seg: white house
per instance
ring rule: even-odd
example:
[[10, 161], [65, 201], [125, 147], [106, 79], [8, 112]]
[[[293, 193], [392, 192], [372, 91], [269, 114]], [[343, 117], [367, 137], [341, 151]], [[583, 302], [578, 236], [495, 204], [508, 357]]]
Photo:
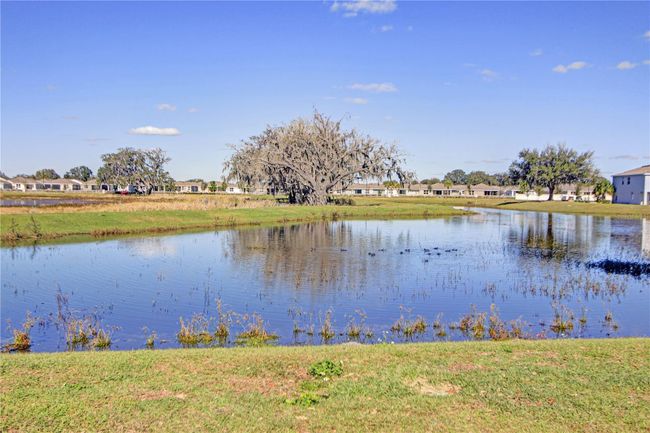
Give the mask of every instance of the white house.
[[613, 184], [615, 189], [615, 193], [613, 199], [613, 203], [632, 204], [650, 205], [650, 165], [645, 165], [640, 167], [613, 175]]

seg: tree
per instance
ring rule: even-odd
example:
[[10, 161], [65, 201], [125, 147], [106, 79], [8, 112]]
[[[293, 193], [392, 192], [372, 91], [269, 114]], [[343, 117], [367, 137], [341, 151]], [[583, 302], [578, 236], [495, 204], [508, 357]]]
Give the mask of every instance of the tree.
[[470, 185], [475, 185], [483, 183], [483, 184], [492, 185], [496, 183], [496, 179], [492, 176], [483, 171], [473, 171], [468, 173], [466, 177], [466, 183]]
[[606, 200], [606, 195], [613, 195], [615, 191], [615, 188], [611, 182], [607, 179], [603, 177], [597, 177], [594, 184], [593, 188], [593, 192], [599, 202]]
[[93, 173], [91, 169], [86, 166], [78, 166], [70, 169], [69, 171], [64, 174], [64, 178], [69, 179], [75, 179], [80, 180], [84, 182], [92, 178]]
[[424, 184], [430, 185], [434, 184], [442, 182], [441, 181], [439, 178], [433, 177], [429, 179], [424, 179], [419, 183]]
[[593, 152], [580, 153], [567, 147], [563, 143], [556, 146], [550, 145], [541, 151], [534, 149], [524, 149], [519, 154], [519, 159], [512, 163], [509, 170], [511, 179], [516, 183], [524, 181], [531, 187], [544, 187], [549, 189], [549, 201], [553, 199], [554, 192], [557, 186], [564, 183], [589, 183], [597, 173], [593, 165]]
[[41, 169], [37, 171], [36, 172], [33, 176], [36, 179], [44, 180], [47, 179], [59, 179], [60, 177], [57, 172], [53, 169]]
[[311, 119], [297, 119], [284, 126], [268, 127], [261, 134], [251, 137], [240, 146], [234, 148], [235, 152], [225, 166], [229, 179], [235, 179], [241, 184], [249, 186], [265, 185], [273, 189], [287, 192], [290, 203], [317, 205], [327, 204], [327, 195], [335, 188], [345, 189], [357, 179], [390, 179], [395, 175], [400, 182], [411, 180], [414, 176], [402, 168], [403, 160], [396, 147], [383, 145], [376, 139], [360, 134], [355, 130], [343, 131], [340, 121], [334, 121], [316, 111]]
[[127, 148], [118, 149], [117, 153], [111, 153], [102, 155], [103, 166], [97, 172], [98, 180], [103, 183], [114, 184], [123, 187], [134, 186], [139, 193], [151, 194], [155, 186], [166, 189], [173, 189], [174, 183], [168, 172], [164, 169], [164, 165], [170, 161], [163, 150], [157, 148], [146, 150]]
[[449, 179], [445, 179], [443, 183], [446, 189], [449, 190], [450, 190], [453, 185], [453, 182]]
[[443, 180], [448, 180], [452, 182], [452, 184], [463, 184], [467, 183], [467, 176], [465, 172], [461, 169], [455, 169], [445, 175]]
[[212, 180], [213, 181], [210, 181], [208, 186], [208, 190], [213, 193], [217, 191], [218, 187], [216, 181]]
[[496, 173], [491, 176], [495, 179], [495, 184], [499, 186], [505, 186], [509, 185], [511, 181], [508, 173]]
[[384, 181], [383, 184], [386, 188], [391, 188], [395, 189], [400, 187], [401, 186], [399, 182], [393, 181]]

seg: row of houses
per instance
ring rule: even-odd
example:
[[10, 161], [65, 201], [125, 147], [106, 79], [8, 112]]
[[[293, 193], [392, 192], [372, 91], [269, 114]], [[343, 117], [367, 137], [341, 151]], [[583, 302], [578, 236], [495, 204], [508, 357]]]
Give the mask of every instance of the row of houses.
[[[334, 195], [352, 196], [383, 196], [388, 197], [413, 196], [464, 197], [468, 198], [487, 197], [497, 197], [536, 201], [549, 199], [548, 189], [539, 189], [523, 191], [516, 186], [496, 186], [483, 184], [473, 185], [455, 185], [447, 186], [442, 183], [428, 184], [414, 184], [397, 187], [389, 186], [379, 183], [355, 183], [344, 189], [335, 189]], [[23, 177], [6, 178], [0, 177], [0, 189], [16, 191], [109, 192], [131, 191], [132, 187], [120, 188], [116, 185], [101, 184], [94, 180], [82, 181], [74, 179], [46, 179], [40, 180]], [[618, 203], [650, 205], [650, 165], [646, 165], [614, 175], [612, 179], [616, 191], [613, 197], [607, 195], [606, 199]], [[553, 199], [565, 201], [570, 200], [592, 202], [597, 200], [592, 186], [565, 184], [556, 189]], [[192, 181], [177, 181], [173, 192], [184, 193], [209, 193], [206, 183]], [[228, 184], [222, 192], [228, 194], [267, 194], [273, 192], [266, 188], [244, 188], [234, 184]], [[155, 192], [171, 192], [156, 187]]]
[[[38, 179], [23, 177], [18, 177], [8, 178], [0, 177], [0, 190], [7, 191], [34, 192], [48, 191], [65, 192], [127, 192], [131, 193], [136, 190], [131, 186], [124, 187], [103, 183], [98, 183], [96, 179], [85, 181], [74, 179]], [[173, 191], [168, 191], [161, 187], [154, 188], [154, 192], [202, 193], [210, 192], [207, 187], [203, 182], [187, 181], [176, 181]], [[233, 184], [228, 184], [224, 192], [230, 194], [265, 194], [269, 191], [264, 188], [257, 188], [245, 189]]]
[[[467, 198], [494, 197], [510, 198], [518, 200], [548, 200], [549, 194], [547, 189], [524, 191], [515, 186], [496, 186], [483, 184], [471, 185], [455, 185], [447, 186], [441, 183], [431, 184], [414, 184], [396, 188], [374, 183], [356, 183], [343, 190], [339, 189], [333, 192], [338, 195], [355, 196], [384, 196], [388, 197], [411, 196], [463, 197]], [[597, 197], [593, 192], [593, 187], [582, 185], [567, 185], [559, 185], [554, 194], [553, 200], [597, 201]]]

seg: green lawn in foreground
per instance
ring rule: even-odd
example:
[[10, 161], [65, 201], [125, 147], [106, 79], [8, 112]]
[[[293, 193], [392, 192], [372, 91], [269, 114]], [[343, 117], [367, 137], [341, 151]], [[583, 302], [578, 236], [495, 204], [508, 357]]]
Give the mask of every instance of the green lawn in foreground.
[[353, 206], [279, 206], [255, 208], [196, 210], [131, 211], [127, 212], [96, 212], [86, 211], [58, 213], [12, 214], [0, 214], [0, 234], [4, 245], [11, 239], [12, 221], [23, 239], [33, 240], [35, 236], [31, 221], [32, 216], [39, 227], [42, 241], [65, 237], [94, 236], [102, 236], [135, 233], [150, 233], [175, 230], [220, 228], [241, 225], [280, 224], [285, 223], [340, 219], [357, 219], [372, 218], [383, 219], [416, 218], [458, 215], [465, 213], [450, 206], [427, 203], [402, 203], [386, 201], [380, 203], [361, 204]]
[[[240, 348], [40, 354], [13, 354], [0, 356], [2, 379], [0, 430], [8, 432], [200, 432], [211, 431], [272, 432], [332, 431], [343, 432], [647, 432], [650, 426], [650, 339], [613, 339], [609, 340], [569, 340], [404, 344], [400, 345]], [[307, 373], [310, 364], [327, 359], [342, 363], [343, 374], [328, 381], [313, 378]]]

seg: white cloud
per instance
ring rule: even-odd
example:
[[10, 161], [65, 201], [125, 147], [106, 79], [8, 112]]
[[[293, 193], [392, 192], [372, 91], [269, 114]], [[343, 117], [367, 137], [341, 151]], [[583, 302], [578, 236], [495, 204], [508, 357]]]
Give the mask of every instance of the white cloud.
[[627, 70], [635, 68], [638, 65], [635, 63], [633, 63], [629, 61], [621, 61], [616, 67], [617, 69], [622, 70]]
[[380, 27], [380, 32], [388, 32], [393, 30], [393, 26], [391, 25], [384, 25]]
[[357, 105], [364, 105], [368, 103], [368, 100], [364, 98], [354, 97], [356, 98], [345, 98], [345, 102]]
[[192, 107], [188, 109], [188, 112], [191, 113], [195, 113], [200, 111], [199, 109], [195, 107]]
[[172, 104], [164, 103], [162, 103], [157, 105], [157, 109], [160, 111], [176, 111], [176, 106]]
[[349, 89], [353, 90], [357, 90], [370, 92], [377, 93], [390, 93], [395, 92], [398, 90], [394, 84], [389, 82], [383, 83], [355, 83], [348, 86]]
[[47, 91], [52, 92], [58, 90], [58, 86], [52, 84], [48, 84], [46, 87]]
[[151, 126], [144, 126], [142, 127], [134, 128], [129, 131], [129, 134], [134, 135], [148, 135], [169, 136], [173, 136], [180, 135], [180, 131], [176, 128], [162, 128]]
[[407, 28], [407, 32], [408, 31], [410, 32], [414, 30], [414, 27], [411, 25], [410, 24]]
[[543, 54], [543, 50], [539, 48], [530, 52], [529, 55], [535, 57], [544, 55]]
[[495, 80], [498, 76], [498, 75], [499, 74], [492, 70], [488, 69], [483, 69], [479, 72], [483, 79], [487, 81], [491, 81]]
[[650, 65], [650, 59], [646, 59], [648, 60], [644, 60], [642, 63], [646, 65]]
[[649, 30], [645, 32], [643, 36], [646, 39], [650, 41], [650, 30]]
[[577, 61], [565, 66], [563, 65], [558, 65], [552, 69], [554, 71], [552, 72], [561, 73], [566, 73], [570, 70], [579, 70], [584, 68], [588, 66], [587, 62], [581, 61]]
[[397, 6], [395, 0], [354, 0], [352, 1], [334, 1], [330, 8], [330, 11], [335, 12], [343, 12], [343, 17], [356, 17], [359, 13], [378, 14], [383, 14], [390, 13], [396, 10]]

